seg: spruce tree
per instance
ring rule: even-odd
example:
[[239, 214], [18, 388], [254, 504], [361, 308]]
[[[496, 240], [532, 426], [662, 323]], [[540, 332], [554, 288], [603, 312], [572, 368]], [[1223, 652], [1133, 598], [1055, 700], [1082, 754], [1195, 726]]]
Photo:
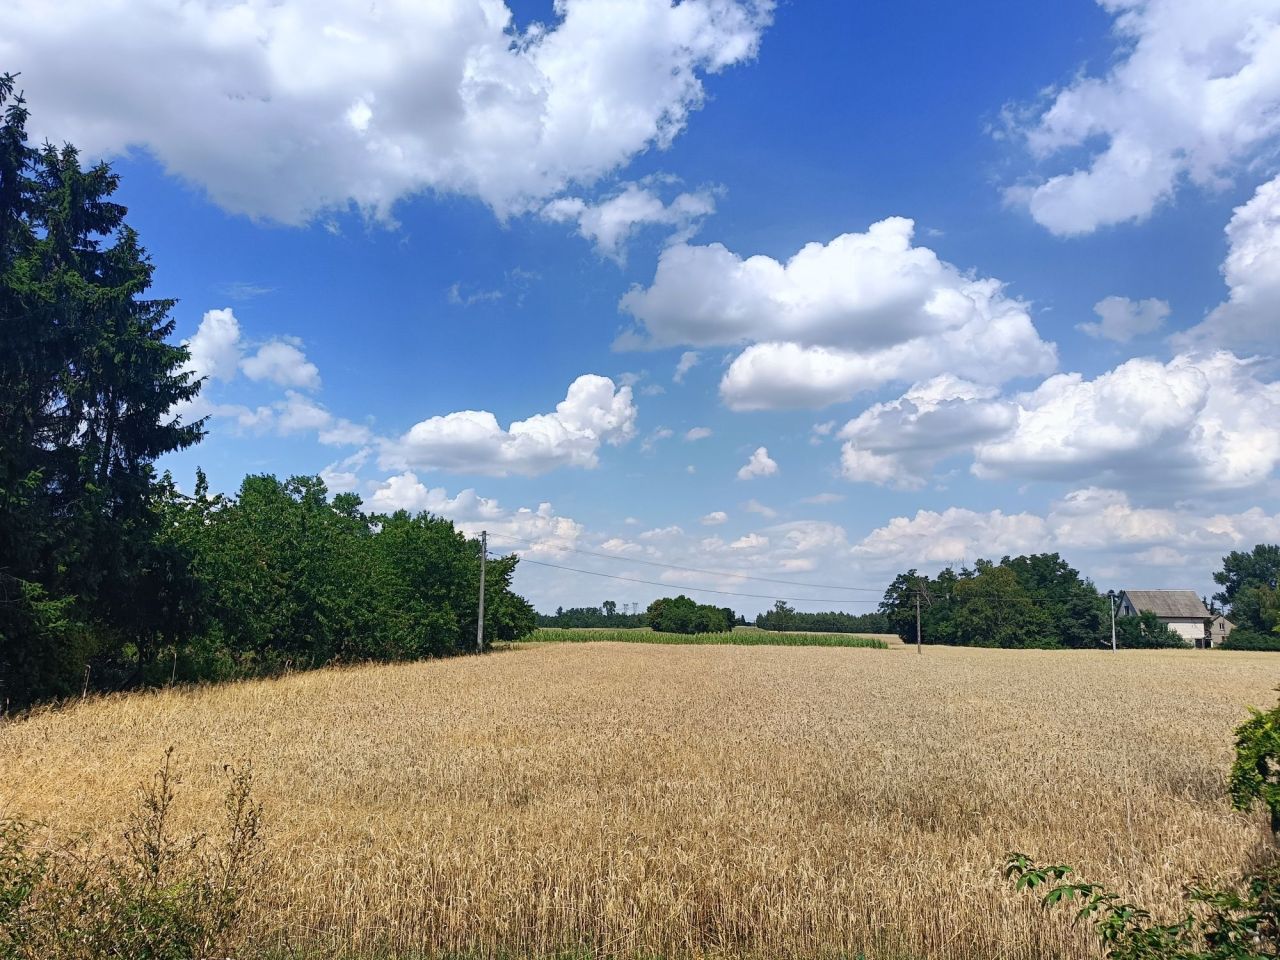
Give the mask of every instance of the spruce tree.
[[183, 559], [160, 550], [156, 543], [158, 485], [153, 465], [158, 456], [194, 444], [203, 434], [203, 422], [183, 423], [171, 414], [176, 404], [194, 397], [200, 386], [184, 368], [189, 354], [173, 342], [172, 300], [146, 298], [154, 269], [114, 195], [119, 177], [103, 162], [84, 169], [73, 146], [30, 148], [25, 131], [27, 111], [11, 75], [0, 78], [0, 135], [0, 542], [6, 598], [15, 602], [0, 624], [0, 699], [16, 704], [72, 692], [90, 661], [108, 683], [136, 673], [155, 644], [173, 641], [186, 628], [166, 593], [183, 588]]

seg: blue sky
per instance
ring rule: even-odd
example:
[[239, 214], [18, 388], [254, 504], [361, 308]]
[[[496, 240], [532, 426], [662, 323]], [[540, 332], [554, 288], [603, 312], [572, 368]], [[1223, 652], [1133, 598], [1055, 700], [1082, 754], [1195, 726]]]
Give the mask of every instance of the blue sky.
[[[859, 594], [762, 584], [729, 574], [877, 587], [901, 569], [1056, 549], [1105, 587], [1208, 587], [1222, 553], [1280, 537], [1280, 385], [1273, 360], [1280, 289], [1280, 4], [1272, 0], [1077, 0], [1052, 5], [628, 0], [375, 2], [40, 3], [22, 0], [0, 12], [0, 65], [21, 72], [37, 136], [72, 140], [122, 173], [122, 198], [157, 265], [157, 294], [180, 298], [175, 317], [207, 387], [187, 417], [210, 415], [208, 439], [163, 463], [188, 487], [198, 464], [227, 492], [248, 472], [319, 473], [378, 508], [431, 509], [534, 560], [682, 587], [850, 601]], [[648, 600], [667, 589], [525, 564], [518, 584], [539, 607]], [[715, 577], [651, 565], [661, 563], [725, 572]], [[724, 598], [749, 612], [768, 600]]]

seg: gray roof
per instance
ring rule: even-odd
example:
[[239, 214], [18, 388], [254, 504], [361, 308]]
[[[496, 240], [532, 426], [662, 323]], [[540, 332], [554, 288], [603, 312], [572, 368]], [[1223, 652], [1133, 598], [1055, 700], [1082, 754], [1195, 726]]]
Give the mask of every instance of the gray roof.
[[1140, 612], [1150, 612], [1159, 617], [1172, 618], [1211, 618], [1210, 614], [1197, 594], [1190, 590], [1128, 590], [1123, 591], [1133, 606]]

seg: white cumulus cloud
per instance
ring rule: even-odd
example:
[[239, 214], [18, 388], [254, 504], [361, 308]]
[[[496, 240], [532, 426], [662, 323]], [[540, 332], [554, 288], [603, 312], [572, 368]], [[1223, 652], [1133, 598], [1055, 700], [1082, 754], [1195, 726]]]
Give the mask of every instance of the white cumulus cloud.
[[714, 193], [706, 190], [681, 193], [667, 203], [651, 188], [628, 182], [621, 191], [593, 203], [578, 197], [561, 197], [548, 202], [541, 211], [542, 217], [555, 222], [574, 222], [581, 236], [593, 242], [599, 254], [620, 262], [624, 261], [626, 244], [639, 228], [655, 226], [667, 226], [677, 239], [686, 239], [693, 234], [701, 220], [715, 211]]
[[1086, 165], [1008, 191], [1011, 199], [1026, 205], [1034, 219], [1057, 235], [1087, 234], [1101, 226], [1144, 219], [1159, 205], [1170, 200], [1185, 181], [1211, 188], [1272, 141], [1280, 129], [1280, 7], [1272, 0], [1225, 0], [1213, 4], [1182, 0], [1098, 0], [1115, 17], [1114, 28], [1121, 55], [1106, 75], [1081, 75], [1053, 94], [1047, 107], [1022, 131], [1034, 155], [1045, 161], [1062, 154], [1072, 159], [1082, 148], [1090, 154]]
[[618, 348], [750, 344], [731, 363], [720, 384], [722, 399], [735, 410], [822, 406], [890, 382], [913, 382], [946, 372], [985, 383], [1000, 383], [1013, 377], [1051, 372], [1056, 366], [1056, 348], [1039, 337], [1024, 303], [1007, 296], [999, 280], [974, 277], [939, 259], [931, 249], [913, 245], [914, 222], [892, 217], [872, 225], [865, 233], [847, 233], [826, 244], [810, 243], [785, 263], [760, 255], [744, 259], [721, 245], [674, 244], [663, 252], [651, 286], [634, 288], [622, 299], [621, 308], [633, 316], [638, 326], [619, 337]]
[[1224, 351], [1205, 356], [1181, 355], [1166, 363], [1138, 357], [1091, 380], [1077, 373], [1052, 376], [1033, 391], [1017, 397], [1017, 423], [1007, 435], [977, 444], [976, 471], [982, 476], [1023, 476], [1065, 480], [1092, 478], [1189, 491], [1248, 487], [1266, 480], [1280, 464], [1280, 383], [1258, 379], [1255, 365]]
[[1221, 270], [1229, 289], [1229, 298], [1213, 310], [1203, 322], [1175, 338], [1177, 344], [1195, 347], [1224, 347], [1240, 350], [1262, 350], [1274, 356], [1280, 346], [1280, 176], [1259, 187], [1250, 201], [1236, 209], [1227, 227], [1228, 254]]
[[262, 345], [254, 354], [243, 359], [240, 366], [246, 376], [253, 381], [267, 380], [278, 385], [312, 390], [320, 388], [319, 370], [314, 363], [310, 362], [296, 343], [278, 339]]
[[1003, 435], [1013, 426], [1016, 416], [1014, 405], [998, 398], [998, 389], [943, 375], [914, 386], [896, 401], [874, 404], [844, 426], [839, 435], [842, 440], [841, 470], [848, 480], [909, 488], [920, 488], [937, 462], [949, 455], [970, 450], [975, 443]]
[[697, 351], [685, 351], [681, 355], [673, 375], [673, 381], [677, 383], [682, 383], [687, 373], [700, 362], [700, 353]]
[[1094, 304], [1094, 313], [1099, 317], [1099, 321], [1079, 324], [1076, 328], [1092, 337], [1122, 342], [1127, 342], [1138, 336], [1154, 332], [1159, 329], [1171, 312], [1168, 302], [1153, 298], [1136, 301], [1121, 296], [1110, 296]]
[[453, 521], [464, 533], [473, 536], [484, 530], [490, 535], [490, 548], [497, 553], [518, 553], [535, 555], [558, 554], [575, 546], [585, 532], [583, 526], [575, 520], [557, 514], [550, 503], [544, 501], [535, 508], [523, 507], [513, 510], [504, 509], [498, 501], [481, 496], [472, 488], [465, 489], [451, 497], [443, 487], [427, 487], [412, 471], [387, 478], [375, 486], [366, 506], [372, 511], [390, 513], [403, 509], [411, 513], [427, 512]]
[[777, 464], [769, 455], [766, 447], [761, 446], [754, 451], [746, 464], [737, 473], [738, 479], [745, 480], [761, 477], [767, 477], [777, 474], [779, 469]]
[[389, 0], [373, 4], [337, 0], [139, 0], [12, 1], [0, 6], [0, 62], [21, 73], [32, 107], [35, 139], [70, 140], [92, 155], [105, 156], [143, 147], [172, 173], [201, 186], [226, 210], [291, 223], [304, 223], [321, 211], [353, 205], [384, 218], [399, 198], [428, 190], [476, 196], [502, 215], [525, 210], [574, 183], [591, 183], [647, 149], [668, 147], [705, 100], [704, 76], [752, 58], [773, 12], [770, 0], [560, 0], [552, 22], [519, 29], [501, 0]]
[[229, 380], [237, 374], [242, 353], [241, 332], [239, 322], [231, 308], [210, 309], [204, 313], [196, 332], [191, 338], [183, 342], [189, 352], [189, 358], [185, 368], [199, 378]]
[[563, 466], [592, 468], [598, 464], [597, 452], [602, 444], [621, 444], [634, 437], [636, 412], [630, 387], [617, 388], [612, 380], [598, 375], [583, 375], [574, 381], [554, 411], [513, 422], [505, 430], [491, 412], [467, 410], [431, 417], [416, 424], [398, 438], [381, 441], [379, 464], [386, 469], [419, 470], [443, 470], [501, 476], [512, 474], [535, 475]]

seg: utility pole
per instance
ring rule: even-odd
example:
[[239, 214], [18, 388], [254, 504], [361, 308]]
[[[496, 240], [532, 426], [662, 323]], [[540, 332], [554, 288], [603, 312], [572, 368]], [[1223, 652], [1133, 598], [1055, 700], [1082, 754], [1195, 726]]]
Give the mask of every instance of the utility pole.
[[1110, 590], [1107, 595], [1108, 597], [1111, 616], [1111, 647], [1113, 652], [1117, 652], [1116, 617], [1116, 595], [1114, 590]]
[[480, 566], [478, 613], [477, 630], [477, 653], [483, 653], [484, 647], [485, 587], [485, 575], [487, 555], [487, 531], [482, 530], [481, 537]]
[[918, 655], [922, 653], [922, 639], [921, 616], [921, 597], [918, 589], [915, 597], [916, 615], [916, 628], [917, 650]]

